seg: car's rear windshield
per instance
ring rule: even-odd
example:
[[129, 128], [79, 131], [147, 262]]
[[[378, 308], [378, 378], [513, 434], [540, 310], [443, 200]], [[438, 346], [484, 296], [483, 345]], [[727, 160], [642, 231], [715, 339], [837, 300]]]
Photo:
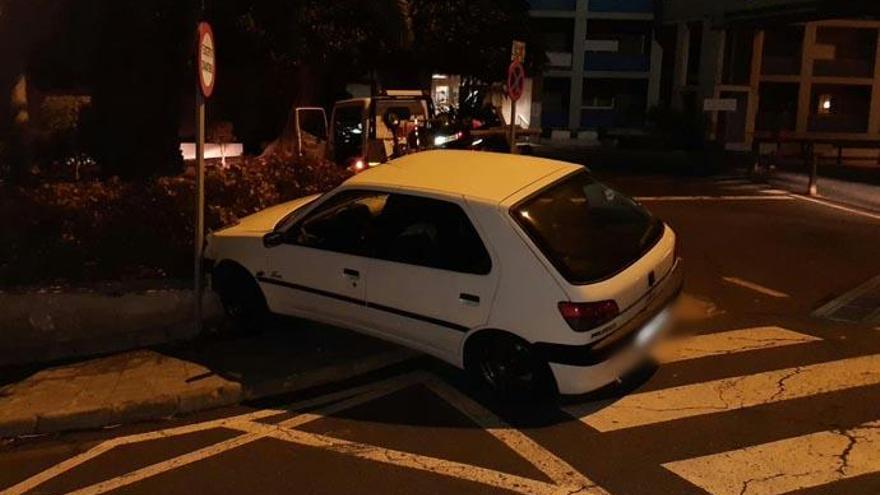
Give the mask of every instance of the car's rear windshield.
[[513, 207], [511, 213], [545, 255], [568, 281], [575, 284], [587, 284], [605, 279], [621, 271], [636, 261], [656, 244], [663, 232], [663, 224], [638, 203], [598, 182], [585, 171], [573, 174], [539, 192]]

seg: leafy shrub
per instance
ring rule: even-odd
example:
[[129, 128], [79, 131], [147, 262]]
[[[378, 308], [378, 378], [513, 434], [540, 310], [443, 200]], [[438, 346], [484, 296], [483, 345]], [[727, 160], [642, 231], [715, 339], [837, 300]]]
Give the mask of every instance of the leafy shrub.
[[[105, 181], [51, 183], [33, 187], [6, 187], [0, 191], [0, 221], [4, 226], [0, 231], [0, 286], [28, 285], [46, 283], [73, 283], [142, 278], [186, 277], [190, 274], [193, 242], [194, 181], [191, 175], [164, 177], [145, 182], [124, 182], [117, 179]], [[209, 231], [232, 223], [242, 217], [283, 201], [331, 189], [347, 178], [349, 174], [332, 163], [295, 161], [290, 157], [231, 159], [227, 168], [210, 166], [206, 172], [206, 223]]]

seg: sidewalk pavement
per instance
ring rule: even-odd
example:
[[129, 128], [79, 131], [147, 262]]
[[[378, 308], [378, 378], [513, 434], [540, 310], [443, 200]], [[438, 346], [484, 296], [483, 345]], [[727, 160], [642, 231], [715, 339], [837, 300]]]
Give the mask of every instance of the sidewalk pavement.
[[[819, 176], [817, 183], [818, 194], [824, 199], [880, 213], [880, 186], [861, 182], [849, 181]], [[808, 174], [777, 170], [772, 172], [766, 177], [766, 181], [774, 187], [802, 195], [808, 190], [809, 178]]]
[[285, 321], [283, 325], [256, 336], [207, 336], [191, 342], [117, 354], [106, 357], [49, 368], [24, 376], [0, 388], [0, 437], [49, 433], [158, 419], [236, 404], [243, 401], [298, 391], [343, 380], [399, 363], [417, 355], [399, 347], [340, 329], [301, 321]]

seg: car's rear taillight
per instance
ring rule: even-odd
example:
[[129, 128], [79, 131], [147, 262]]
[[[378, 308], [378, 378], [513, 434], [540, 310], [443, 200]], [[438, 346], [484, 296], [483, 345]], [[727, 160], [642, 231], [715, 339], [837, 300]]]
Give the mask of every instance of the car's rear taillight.
[[616, 302], [612, 300], [584, 303], [564, 302], [558, 304], [559, 310], [562, 316], [573, 330], [579, 332], [586, 332], [612, 320], [619, 315], [619, 308]]

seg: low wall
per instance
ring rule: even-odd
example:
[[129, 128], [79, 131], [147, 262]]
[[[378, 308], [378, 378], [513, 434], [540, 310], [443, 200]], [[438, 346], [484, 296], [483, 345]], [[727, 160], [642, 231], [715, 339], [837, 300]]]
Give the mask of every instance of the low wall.
[[[17, 293], [0, 293], [0, 366], [45, 362], [67, 358], [88, 356], [131, 349], [195, 337], [196, 331], [192, 316], [194, 304], [192, 291], [184, 289], [150, 289], [152, 290], [107, 292], [94, 290], [62, 291], [43, 290]], [[207, 291], [204, 300], [204, 316], [209, 319], [221, 317], [222, 309], [215, 295]]]

